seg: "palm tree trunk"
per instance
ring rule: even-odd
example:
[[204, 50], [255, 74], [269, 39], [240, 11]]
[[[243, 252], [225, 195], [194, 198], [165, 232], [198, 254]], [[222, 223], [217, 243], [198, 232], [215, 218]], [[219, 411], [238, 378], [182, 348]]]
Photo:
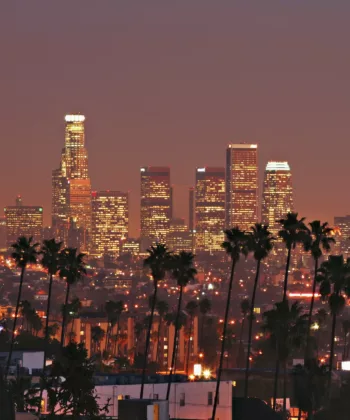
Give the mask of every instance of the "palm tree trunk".
[[278, 346], [276, 346], [276, 358], [275, 375], [274, 382], [273, 401], [273, 409], [275, 412], [276, 408], [276, 403], [278, 388], [279, 375], [280, 363], [279, 364]]
[[248, 394], [249, 369], [250, 367], [250, 356], [252, 340], [253, 319], [255, 303], [257, 287], [259, 281], [259, 277], [261, 262], [260, 258], [257, 262], [257, 266], [252, 297], [250, 309], [249, 327], [248, 334], [248, 344], [246, 362], [245, 380], [244, 393], [244, 398], [247, 398]]
[[192, 331], [193, 321], [193, 317], [191, 317], [190, 322], [190, 326], [189, 337], [187, 350], [186, 367], [186, 374], [188, 375], [189, 366], [190, 352], [191, 346], [192, 340], [191, 342]]
[[204, 328], [205, 316], [203, 313], [202, 315], [201, 327], [200, 340], [200, 347], [202, 351], [203, 349], [203, 342]]
[[160, 338], [162, 322], [162, 317], [160, 316], [159, 324], [158, 328], [157, 337], [157, 345], [156, 358], [156, 362], [159, 363], [160, 344]]
[[242, 350], [244, 354], [244, 352], [242, 348], [243, 344], [243, 336], [245, 320], [245, 315], [242, 320], [241, 331], [240, 330], [239, 346], [236, 363], [238, 369], [239, 367], [240, 369], [240, 364], [242, 352]]
[[306, 344], [305, 353], [305, 360], [309, 359], [310, 353], [310, 336], [312, 321], [312, 317], [315, 298], [316, 286], [317, 283], [316, 280], [318, 268], [318, 258], [315, 258], [314, 278], [313, 283], [312, 294], [309, 311], [308, 318], [307, 340]]
[[151, 310], [151, 314], [149, 319], [149, 323], [147, 332], [144, 357], [143, 363], [142, 378], [140, 394], [140, 399], [144, 398], [143, 397], [144, 387], [146, 375], [146, 370], [148, 357], [148, 353], [150, 344], [151, 331], [153, 322], [154, 312], [156, 303], [158, 287], [158, 283], [156, 281], [155, 284], [154, 291]]
[[291, 254], [291, 247], [289, 247], [288, 250], [286, 266], [285, 271], [284, 283], [283, 300], [284, 302], [287, 298], [288, 278], [290, 264]]
[[[301, 420], [302, 415], [302, 411], [300, 407], [298, 413], [298, 420]], [[309, 419], [311, 420], [310, 417]]]
[[183, 292], [183, 286], [180, 286], [180, 288], [178, 304], [175, 322], [175, 328], [173, 344], [172, 358], [170, 371], [168, 381], [167, 391], [166, 396], [166, 400], [169, 400], [171, 386], [172, 378], [173, 373], [175, 368], [177, 352], [177, 339], [179, 328], [179, 321], [180, 317], [181, 307]]
[[70, 285], [71, 284], [67, 283], [66, 292], [65, 302], [64, 307], [62, 324], [61, 337], [61, 348], [65, 347], [64, 346], [65, 331], [65, 327], [67, 315], [67, 308], [69, 297], [70, 289]]
[[284, 360], [283, 365], [283, 418], [286, 418], [286, 407], [287, 389], [287, 360]]
[[232, 287], [235, 268], [235, 261], [232, 261], [231, 271], [230, 278], [228, 293], [227, 297], [225, 313], [224, 322], [223, 333], [219, 366], [217, 377], [216, 389], [214, 402], [212, 414], [212, 420], [215, 420], [216, 411], [218, 403], [219, 391], [221, 376], [222, 372], [223, 362], [225, 347], [225, 343], [227, 327], [229, 311], [230, 307]]
[[346, 352], [347, 348], [347, 332], [345, 331], [344, 337], [344, 341], [343, 356], [343, 360], [345, 360], [347, 351]]
[[20, 278], [20, 282], [17, 299], [15, 312], [15, 316], [13, 324], [13, 328], [11, 341], [9, 354], [6, 367], [5, 375], [5, 379], [7, 379], [8, 374], [13, 352], [14, 343], [16, 334], [15, 335], [17, 320], [19, 309], [21, 298], [23, 282], [24, 279], [25, 267], [22, 267], [21, 272]]
[[329, 398], [331, 394], [332, 374], [333, 367], [334, 351], [335, 342], [336, 322], [336, 315], [334, 312], [333, 317], [332, 323], [331, 340], [330, 352], [329, 365], [329, 375], [328, 382]]

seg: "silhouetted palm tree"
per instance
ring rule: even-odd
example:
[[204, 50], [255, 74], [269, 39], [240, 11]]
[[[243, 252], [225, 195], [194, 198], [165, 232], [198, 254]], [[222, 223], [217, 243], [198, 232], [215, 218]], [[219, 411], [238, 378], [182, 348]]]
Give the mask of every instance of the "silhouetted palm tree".
[[[61, 278], [65, 279], [66, 283], [66, 293], [64, 305], [67, 309], [69, 299], [70, 289], [71, 286], [81, 280], [86, 273], [85, 264], [84, 260], [85, 254], [81, 253], [78, 253], [76, 248], [67, 248], [62, 250], [60, 254], [60, 265], [59, 274]], [[65, 346], [64, 345], [65, 329], [66, 324], [67, 312], [66, 310], [63, 315], [61, 337], [61, 347]]]
[[141, 386], [140, 395], [140, 399], [142, 399], [143, 395], [146, 372], [149, 348], [155, 307], [157, 299], [158, 285], [159, 281], [164, 280], [166, 274], [169, 269], [169, 263], [171, 255], [167, 247], [163, 244], [158, 244], [155, 246], [153, 246], [147, 251], [149, 255], [144, 261], [144, 266], [150, 269], [153, 280], [154, 289], [153, 296], [152, 306], [149, 321], [146, 339], [145, 350], [144, 355]]
[[94, 353], [96, 353], [99, 346], [102, 340], [104, 339], [105, 335], [105, 331], [99, 326], [93, 326], [91, 329], [91, 339], [94, 345]]
[[33, 243], [33, 238], [20, 237], [12, 246], [13, 251], [11, 255], [15, 262], [17, 267], [21, 269], [20, 279], [20, 283], [17, 298], [15, 314], [11, 341], [9, 354], [7, 362], [5, 374], [5, 378], [7, 378], [10, 365], [12, 357], [13, 349], [16, 333], [16, 329], [18, 313], [20, 305], [22, 290], [23, 283], [25, 271], [28, 264], [37, 264], [38, 251], [39, 243]]
[[[305, 335], [307, 328], [307, 315], [302, 315], [302, 309], [298, 302], [295, 302], [289, 307], [288, 299], [275, 304], [275, 308], [262, 314], [264, 322], [262, 327], [262, 329], [270, 334], [270, 338], [276, 350], [276, 356], [281, 364], [283, 365], [284, 374], [283, 387], [283, 413], [286, 414], [287, 369], [287, 364], [288, 358], [292, 350], [301, 347], [305, 339]], [[276, 395], [274, 395], [274, 402], [276, 398]], [[278, 377], [274, 379], [278, 381]], [[276, 385], [274, 389], [278, 389]]]
[[[236, 363], [237, 367], [240, 367], [240, 362], [242, 358], [242, 354], [244, 354], [243, 341], [244, 328], [245, 322], [249, 313], [250, 309], [250, 304], [248, 299], [245, 299], [240, 302], [240, 308], [242, 316], [241, 328], [239, 340], [239, 349], [238, 351]], [[251, 313], [251, 317], [254, 317], [253, 313], [252, 315]]]
[[189, 363], [191, 352], [191, 346], [193, 342], [192, 338], [192, 334], [194, 318], [197, 313], [198, 309], [198, 303], [195, 301], [189, 301], [186, 305], [185, 310], [186, 308], [186, 311], [189, 315], [189, 321], [190, 325], [189, 332], [189, 337], [187, 345], [187, 349], [186, 366], [185, 371], [188, 376], [189, 370]]
[[248, 235], [248, 245], [249, 251], [253, 252], [254, 257], [257, 262], [257, 265], [251, 302], [250, 307], [249, 327], [248, 334], [248, 346], [246, 358], [245, 384], [244, 393], [244, 397], [248, 397], [248, 383], [249, 379], [250, 357], [251, 347], [252, 341], [253, 319], [257, 288], [259, 279], [261, 263], [269, 254], [273, 248], [273, 242], [275, 238], [273, 237], [271, 232], [268, 230], [268, 226], [258, 223], [252, 227]]
[[336, 323], [337, 317], [343, 310], [346, 302], [345, 301], [344, 295], [349, 297], [350, 293], [350, 259], [346, 263], [342, 255], [338, 256], [331, 255], [328, 260], [323, 263], [318, 271], [317, 281], [320, 282], [320, 293], [323, 299], [327, 300], [329, 305], [332, 316], [331, 341], [330, 346], [329, 371], [329, 390], [331, 387], [331, 380], [333, 367], [334, 353], [334, 345], [336, 329]]
[[121, 301], [107, 301], [105, 305], [105, 309], [107, 314], [108, 323], [106, 336], [106, 340], [105, 351], [108, 351], [109, 345], [109, 341], [112, 330], [116, 324], [117, 326], [116, 342], [118, 339], [118, 334], [120, 317], [122, 313], [124, 310], [124, 302], [120, 300]]
[[319, 265], [319, 261], [323, 254], [323, 251], [328, 252], [331, 250], [331, 244], [335, 243], [335, 239], [330, 236], [334, 230], [329, 227], [327, 222], [321, 224], [320, 220], [316, 220], [308, 224], [310, 227], [308, 237], [304, 244], [305, 251], [311, 251], [311, 254], [314, 260], [314, 276], [313, 283], [312, 294], [309, 311], [308, 325], [307, 336], [307, 344], [305, 352], [305, 359], [309, 358], [310, 344], [310, 337], [315, 296], [316, 288], [317, 281], [316, 281]]
[[287, 258], [285, 272], [284, 283], [283, 300], [287, 300], [288, 277], [290, 265], [291, 255], [292, 249], [294, 249], [298, 243], [303, 243], [307, 240], [308, 232], [307, 228], [304, 222], [305, 218], [298, 219], [298, 213], [293, 213], [291, 212], [287, 214], [286, 219], [281, 219], [278, 221], [281, 225], [281, 229], [279, 232], [279, 236], [283, 241], [287, 249]]
[[169, 400], [170, 391], [171, 387], [172, 377], [175, 368], [177, 349], [177, 345], [179, 328], [179, 324], [183, 294], [183, 289], [190, 281], [194, 280], [197, 271], [194, 266], [194, 255], [190, 252], [181, 251], [180, 253], [173, 256], [171, 263], [171, 271], [173, 278], [177, 281], [177, 285], [179, 288], [179, 295], [177, 311], [176, 313], [175, 328], [172, 357], [166, 397], [166, 400]]
[[159, 357], [160, 343], [162, 324], [164, 318], [169, 309], [169, 305], [166, 301], [158, 300], [156, 303], [156, 309], [158, 313], [159, 317], [159, 322], [157, 334], [157, 345], [156, 362], [159, 363]]
[[202, 350], [203, 348], [203, 344], [204, 330], [204, 326], [207, 313], [209, 313], [210, 312], [212, 307], [211, 302], [208, 298], [204, 298], [199, 301], [199, 308], [201, 315], [201, 327], [200, 342], [200, 346]]
[[237, 227], [225, 231], [226, 239], [222, 246], [231, 259], [231, 271], [228, 290], [225, 313], [224, 320], [222, 341], [220, 358], [218, 371], [216, 385], [216, 389], [212, 415], [212, 420], [215, 420], [215, 417], [218, 401], [220, 383], [223, 365], [223, 360], [225, 349], [225, 344], [228, 320], [229, 311], [231, 300], [231, 294], [236, 264], [239, 260], [241, 255], [247, 255], [248, 251], [247, 246], [247, 235]]

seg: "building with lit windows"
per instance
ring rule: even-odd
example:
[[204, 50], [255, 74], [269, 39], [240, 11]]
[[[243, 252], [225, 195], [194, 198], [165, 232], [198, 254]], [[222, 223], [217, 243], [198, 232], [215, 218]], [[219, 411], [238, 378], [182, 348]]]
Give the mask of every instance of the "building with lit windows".
[[237, 226], [244, 230], [249, 230], [251, 226], [257, 222], [258, 218], [258, 169], [257, 144], [229, 144], [226, 153], [226, 228]]
[[264, 176], [262, 204], [262, 222], [268, 226], [275, 237], [277, 237], [281, 225], [276, 221], [283, 218], [294, 209], [293, 199], [292, 176], [288, 162], [278, 162], [272, 161], [267, 163]]
[[193, 231], [195, 227], [195, 189], [192, 187], [190, 187], [189, 190], [189, 227], [190, 231]]
[[338, 216], [334, 217], [334, 226], [336, 241], [335, 248], [336, 246], [337, 253], [342, 254], [346, 258], [350, 257], [350, 214], [345, 216]]
[[17, 197], [15, 206], [9, 206], [4, 209], [5, 213], [6, 227], [6, 244], [8, 248], [21, 236], [32, 237], [34, 242], [41, 242], [43, 235], [43, 208], [40, 206], [24, 206], [20, 197]]
[[4, 217], [0, 217], [0, 251], [4, 250], [7, 248], [6, 231], [6, 218]]
[[156, 242], [165, 242], [169, 233], [171, 214], [172, 214], [171, 203], [170, 178], [170, 167], [158, 167], [150, 166], [140, 168], [141, 180], [141, 251], [145, 250], [152, 244]]
[[225, 215], [225, 169], [218, 167], [205, 167], [196, 169], [195, 204], [195, 246], [196, 252], [205, 251], [213, 252], [222, 250], [221, 245], [224, 239]]
[[177, 252], [184, 251], [189, 252], [193, 252], [194, 250], [193, 235], [186, 224], [184, 219], [180, 218], [173, 218], [170, 223], [170, 226], [166, 244], [171, 251]]
[[[60, 167], [52, 172], [52, 225], [55, 235], [67, 244], [67, 230], [69, 226], [69, 220], [73, 220], [77, 227], [85, 231], [84, 237], [87, 238], [88, 232], [91, 228], [92, 209], [91, 208], [91, 183], [88, 172], [88, 157], [85, 145], [85, 116], [79, 114], [65, 115], [65, 143], [62, 150]], [[87, 249], [87, 242], [82, 247]]]
[[91, 254], [98, 256], [105, 254], [116, 255], [120, 253], [123, 241], [127, 240], [129, 233], [129, 198], [127, 193], [116, 191], [101, 191], [92, 193], [92, 219], [91, 242]]

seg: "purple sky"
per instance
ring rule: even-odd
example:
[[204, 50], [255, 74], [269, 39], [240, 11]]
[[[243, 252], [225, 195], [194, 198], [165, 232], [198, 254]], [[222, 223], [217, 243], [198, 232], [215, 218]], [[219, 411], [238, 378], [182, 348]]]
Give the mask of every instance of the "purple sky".
[[131, 190], [131, 234], [137, 233], [139, 218], [139, 166], [144, 165], [171, 165], [173, 184], [178, 185], [175, 214], [187, 216], [187, 197], [184, 187], [193, 184], [195, 166], [224, 166], [226, 143], [245, 141], [258, 143], [261, 171], [269, 159], [289, 160], [293, 173], [297, 211], [310, 218], [326, 218], [331, 222], [334, 215], [350, 213], [349, 174], [350, 136], [349, 114], [350, 108], [349, 0], [279, 0], [217, 1], [209, 0], [145, 1], [89, 0], [61, 1], [33, 0], [29, 1], [9, 0], [0, 3], [0, 142], [0, 207], [12, 204], [16, 193], [22, 193], [25, 203], [43, 205], [48, 224], [51, 204], [51, 170], [58, 166], [63, 142], [64, 114], [78, 112], [85, 113], [90, 172], [94, 189]]

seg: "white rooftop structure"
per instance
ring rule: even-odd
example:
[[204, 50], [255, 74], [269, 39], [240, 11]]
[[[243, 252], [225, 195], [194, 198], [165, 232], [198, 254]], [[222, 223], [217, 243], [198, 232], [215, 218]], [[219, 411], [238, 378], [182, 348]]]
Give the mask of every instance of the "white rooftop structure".
[[288, 163], [289, 162], [284, 161], [284, 162], [271, 161], [267, 163], [266, 167], [266, 171], [290, 171], [290, 167]]

